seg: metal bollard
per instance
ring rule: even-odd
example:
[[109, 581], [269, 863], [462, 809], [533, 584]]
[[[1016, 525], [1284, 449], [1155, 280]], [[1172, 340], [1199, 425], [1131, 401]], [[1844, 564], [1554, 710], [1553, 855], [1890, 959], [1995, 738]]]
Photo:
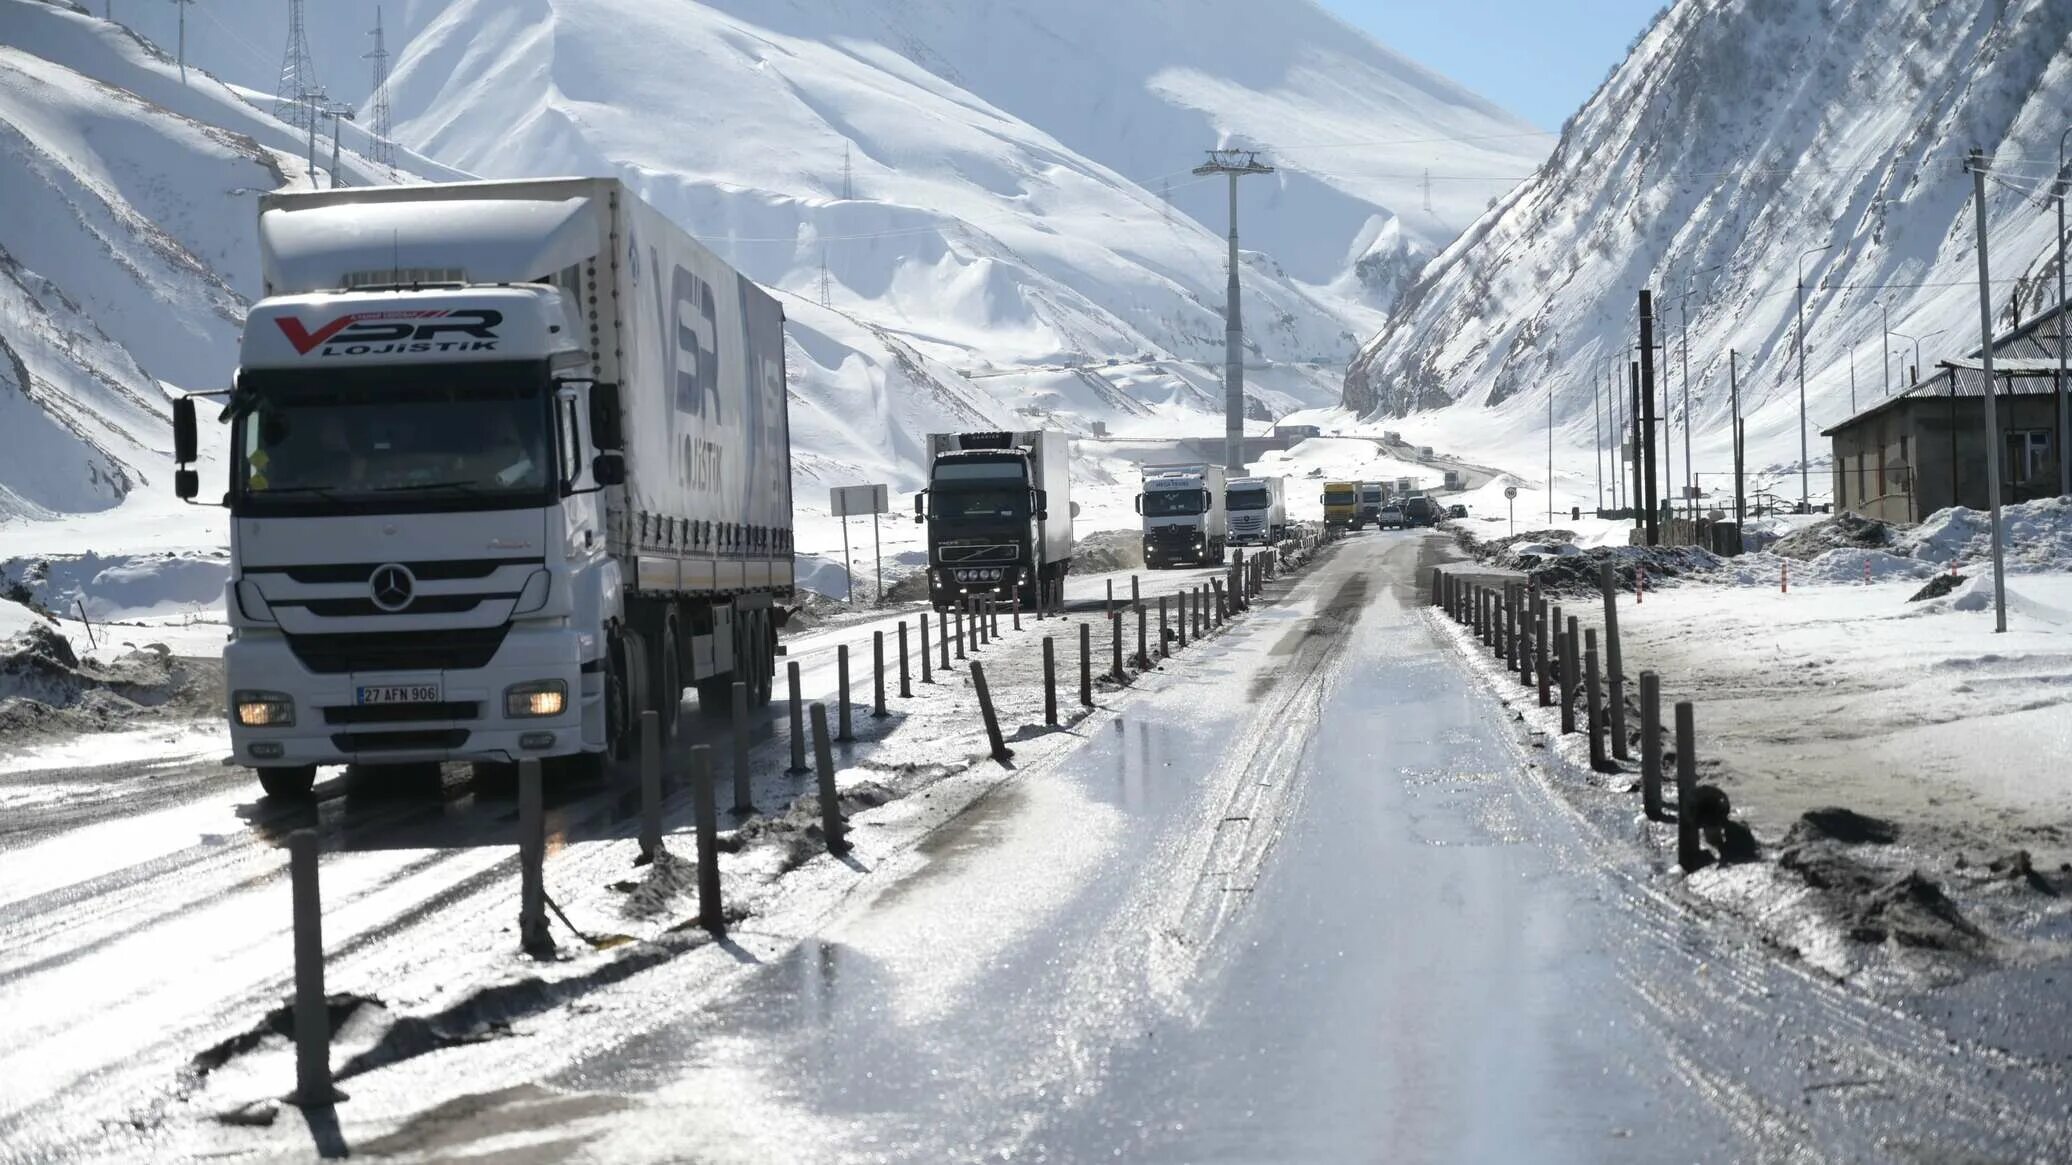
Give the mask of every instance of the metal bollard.
[[840, 810], [839, 798], [827, 729], [825, 704], [815, 703], [812, 709], [817, 777], [817, 796], [820, 803], [822, 826], [827, 852], [838, 856], [848, 851], [844, 823]]
[[1226, 609], [1226, 598], [1223, 588], [1221, 579], [1211, 579], [1209, 584], [1214, 591], [1213, 616], [1215, 625], [1220, 627], [1228, 616]]
[[906, 620], [901, 620], [897, 629], [898, 647], [899, 697], [904, 700], [912, 698], [912, 691], [909, 666], [907, 624]]
[[1187, 647], [1189, 636], [1189, 609], [1186, 592], [1182, 591], [1175, 596], [1176, 604], [1176, 634], [1179, 648], [1183, 650]]
[[733, 811], [737, 814], [748, 814], [754, 812], [749, 764], [750, 739], [747, 684], [736, 680], [731, 686], [732, 704], [732, 750], [734, 798]]
[[806, 739], [799, 662], [788, 660], [787, 667], [791, 740], [791, 763], [787, 771], [789, 775], [801, 775], [808, 771], [806, 763], [805, 745]]
[[[961, 606], [953, 612], [955, 645], [955, 654], [958, 661], [967, 659], [965, 647], [964, 610]], [[943, 666], [947, 671], [950, 666], [946, 660]]]
[[1645, 814], [1649, 820], [1660, 820], [1663, 816], [1662, 791], [1662, 755], [1659, 676], [1654, 671], [1643, 671], [1640, 676], [1641, 754], [1643, 805]]
[[1112, 577], [1106, 581], [1106, 596], [1104, 602], [1104, 614], [1112, 615], [1114, 606], [1114, 583]]
[[1021, 619], [1022, 612], [1021, 605], [1021, 592], [1018, 586], [1012, 593], [1012, 628], [1016, 631], [1022, 630]]
[[692, 791], [696, 833], [699, 894], [699, 924], [715, 936], [724, 934], [725, 926], [718, 862], [716, 797], [710, 747], [702, 744], [691, 748]]
[[1122, 648], [1122, 623], [1121, 612], [1110, 612], [1112, 653], [1112, 662], [1111, 675], [1115, 683], [1121, 686], [1125, 681]]
[[931, 655], [929, 639], [929, 622], [927, 614], [923, 612], [918, 619], [918, 656], [921, 674], [921, 683], [932, 684]]
[[1543, 595], [1536, 604], [1533, 662], [1538, 688], [1538, 705], [1543, 708], [1553, 705], [1550, 687], [1553, 674], [1551, 640], [1549, 633], [1549, 620], [1550, 614], [1547, 601]]
[[1575, 703], [1580, 694], [1581, 670], [1579, 619], [1575, 616], [1567, 616], [1565, 637], [1562, 645], [1563, 715], [1564, 733], [1575, 731]]
[[519, 761], [519, 845], [521, 864], [520, 936], [522, 949], [536, 956], [549, 954], [555, 949], [546, 923], [543, 866], [545, 851], [545, 825], [540, 763], [529, 758]]
[[1169, 639], [1168, 617], [1166, 596], [1160, 595], [1158, 599], [1158, 606], [1161, 652], [1161, 659], [1170, 658], [1171, 650]]
[[1141, 670], [1148, 670], [1151, 666], [1147, 648], [1147, 627], [1146, 610], [1141, 604], [1135, 607], [1136, 619], [1137, 643], [1136, 666]]
[[1623, 761], [1630, 759], [1626, 733], [1623, 667], [1619, 633], [1614, 574], [1610, 562], [1601, 566], [1600, 582], [1605, 604], [1605, 632], [1607, 655], [1610, 714], [1611, 752], [1616, 759]]
[[1083, 707], [1093, 707], [1092, 686], [1090, 664], [1090, 640], [1091, 632], [1090, 623], [1081, 623], [1079, 627], [1080, 635], [1079, 649], [1080, 679], [1080, 701]]
[[1054, 653], [1054, 640], [1050, 635], [1043, 638], [1043, 659], [1046, 723], [1053, 728], [1059, 725], [1056, 692], [1056, 673]]
[[999, 637], [1000, 633], [999, 618], [1000, 603], [996, 596], [988, 596], [986, 600], [987, 616], [987, 636], [988, 642]]
[[1142, 606], [1138, 576], [1133, 573], [1130, 577], [1130, 602], [1132, 607], [1141, 610]]
[[1674, 707], [1677, 757], [1678, 825], [1678, 842], [1679, 864], [1687, 872], [1697, 869], [1703, 862], [1704, 856], [1700, 847], [1700, 832], [1696, 809], [1696, 787], [1694, 710], [1691, 701], [1680, 701]]
[[1515, 671], [1517, 655], [1517, 584], [1506, 584], [1503, 592], [1502, 631], [1502, 645], [1501, 656], [1509, 673]]
[[838, 650], [838, 670], [837, 741], [848, 742], [854, 739], [851, 727], [849, 670], [847, 645], [839, 645]]
[[1430, 605], [1443, 607], [1444, 597], [1445, 572], [1443, 567], [1435, 566], [1431, 569], [1431, 580], [1429, 595]]
[[872, 714], [874, 718], [886, 718], [889, 714], [886, 704], [884, 633], [880, 630], [873, 633], [874, 664], [874, 702]]
[[640, 715], [640, 773], [641, 819], [638, 861], [651, 862], [656, 860], [661, 849], [661, 816], [660, 811], [662, 762], [659, 713], [645, 709]]
[[[290, 866], [294, 986], [293, 1023], [296, 1048], [296, 1086], [293, 1102], [304, 1107], [325, 1107], [341, 1098], [333, 1086], [330, 1064], [330, 1022], [325, 992], [320, 889], [318, 877], [319, 837], [313, 829], [297, 829], [287, 839]], [[536, 786], [538, 761], [520, 762], [533, 765]]]
[[991, 755], [996, 762], [1005, 763], [1014, 753], [1005, 743], [980, 663], [974, 662], [970, 665], [973, 686], [978, 698], [983, 722], [988, 738]]
[[1609, 768], [1605, 749], [1602, 698], [1600, 686], [1599, 659], [1595, 629], [1590, 629], [1585, 650], [1586, 682], [1585, 686], [1590, 756], [1593, 770], [1603, 771]]

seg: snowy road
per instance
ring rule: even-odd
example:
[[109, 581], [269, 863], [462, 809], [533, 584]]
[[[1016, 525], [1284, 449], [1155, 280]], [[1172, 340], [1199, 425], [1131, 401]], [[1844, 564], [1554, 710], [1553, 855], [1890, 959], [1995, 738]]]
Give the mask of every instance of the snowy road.
[[[166, 1067], [279, 999], [277, 884], [259, 905], [246, 885], [276, 877], [278, 858], [248, 853], [280, 827], [262, 812], [211, 847], [176, 850], [148, 872], [84, 876], [105, 852], [68, 832], [67, 861], [26, 901], [6, 869], [0, 999], [12, 1017], [0, 1061], [0, 1139], [11, 1152], [97, 1141], [95, 1121], [162, 1151], [300, 1158], [311, 1149], [425, 1158], [531, 1150], [542, 1159], [832, 1161], [1008, 1159], [1634, 1161], [2060, 1159], [2071, 1149], [2065, 1073], [1961, 1043], [1780, 961], [1730, 927], [1694, 917], [1640, 848], [1594, 831], [1545, 783], [1491, 702], [1435, 638], [1408, 587], [1438, 540], [1392, 533], [1351, 538], [1230, 631], [1120, 693], [1050, 754], [1032, 746], [1019, 772], [899, 843], [866, 839], [851, 864], [816, 860], [733, 939], [598, 985], [500, 1035], [413, 1057], [350, 1081], [335, 1123], [286, 1114], [269, 1130], [225, 1129], [174, 1103], [133, 1133], [119, 1119], [168, 1082]], [[489, 908], [460, 875], [508, 883], [508, 848], [468, 848], [509, 826], [448, 796], [436, 802], [326, 800], [314, 813], [342, 852], [326, 858], [327, 934], [335, 963], [384, 951], [394, 998], [410, 981], [509, 957], [504, 900]], [[562, 806], [570, 860], [620, 818], [607, 795]], [[164, 828], [167, 813], [232, 816], [222, 798], [146, 814]], [[832, 642], [799, 646], [814, 673]]]

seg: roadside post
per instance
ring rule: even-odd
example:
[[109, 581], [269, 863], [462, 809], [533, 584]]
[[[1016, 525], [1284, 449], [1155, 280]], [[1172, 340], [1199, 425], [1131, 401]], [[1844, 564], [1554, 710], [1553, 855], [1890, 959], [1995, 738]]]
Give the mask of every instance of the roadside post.
[[545, 957], [553, 952], [554, 944], [547, 928], [543, 868], [545, 841], [543, 794], [539, 760], [527, 757], [519, 763], [519, 843], [521, 863], [520, 936], [522, 950], [536, 957]]
[[1591, 764], [1594, 771], [1606, 771], [1609, 767], [1605, 748], [1602, 697], [1600, 686], [1599, 657], [1596, 628], [1591, 628], [1586, 631], [1585, 673], [1586, 704]]
[[851, 728], [849, 669], [848, 662], [848, 646], [839, 645], [837, 655], [838, 668], [837, 741], [848, 742], [854, 740]]
[[988, 737], [991, 756], [995, 761], [1003, 764], [1013, 756], [1012, 750], [1006, 745], [1000, 728], [981, 664], [975, 661], [970, 664], [973, 686], [977, 696], [985, 729]]
[[950, 653], [951, 649], [951, 635], [948, 612], [937, 611], [937, 627], [941, 670], [948, 672], [951, 667]]
[[1573, 732], [1580, 686], [1582, 662], [1580, 648], [1579, 618], [1571, 614], [1567, 619], [1566, 632], [1563, 644], [1563, 677], [1564, 681], [1563, 710], [1564, 732]]
[[828, 740], [826, 706], [817, 702], [812, 705], [812, 711], [817, 777], [817, 798], [820, 804], [823, 834], [827, 852], [839, 856], [849, 850], [840, 808], [830, 744]]
[[1043, 661], [1046, 722], [1049, 727], [1059, 726], [1056, 691], [1056, 673], [1054, 643], [1053, 637], [1046, 635], [1043, 640]]
[[931, 665], [931, 652], [929, 640], [929, 622], [927, 614], [923, 611], [918, 620], [918, 655], [922, 684], [933, 684]]
[[1538, 684], [1538, 704], [1543, 708], [1551, 706], [1552, 699], [1550, 688], [1553, 671], [1552, 667], [1548, 601], [1545, 596], [1539, 596], [1536, 602], [1533, 664]]
[[1704, 862], [1700, 844], [1700, 830], [1696, 809], [1696, 778], [1694, 711], [1691, 701], [1680, 701], [1674, 707], [1677, 759], [1678, 821], [1678, 842], [1679, 864], [1687, 873], [1696, 869]]
[[906, 620], [901, 620], [898, 626], [898, 653], [899, 697], [904, 700], [913, 698], [909, 665], [909, 649]]
[[661, 815], [660, 811], [662, 758], [661, 751], [659, 713], [653, 710], [643, 710], [640, 715], [640, 773], [641, 819], [639, 842], [639, 862], [657, 861], [661, 848]]
[[732, 704], [732, 750], [734, 797], [733, 811], [737, 814], [748, 814], [754, 812], [750, 779], [749, 760], [750, 740], [747, 684], [736, 680], [731, 686]]
[[868, 484], [832, 488], [830, 492], [830, 514], [841, 519], [843, 536], [845, 575], [848, 580], [848, 598], [851, 606], [855, 606], [855, 600], [848, 535], [848, 517], [868, 514], [872, 517], [876, 587], [875, 605], [883, 605], [882, 556], [878, 516], [888, 510], [888, 487], [884, 484]]
[[1649, 820], [1660, 820], [1663, 815], [1662, 792], [1662, 754], [1659, 675], [1651, 670], [1644, 670], [1640, 675], [1641, 751], [1643, 804], [1645, 814]]
[[1114, 590], [1114, 582], [1112, 578], [1105, 580], [1106, 592], [1104, 602], [1104, 614], [1112, 614], [1115, 603]]
[[1444, 596], [1445, 572], [1443, 567], [1435, 566], [1431, 568], [1430, 605], [1444, 607]]
[[1161, 649], [1161, 659], [1170, 658], [1171, 650], [1169, 639], [1167, 602], [1166, 596], [1162, 595], [1158, 599], [1159, 626]]
[[1121, 612], [1110, 612], [1112, 651], [1112, 678], [1118, 686], [1125, 682], [1122, 645], [1122, 621]]
[[1188, 645], [1189, 635], [1189, 608], [1187, 594], [1184, 590], [1175, 595], [1176, 607], [1176, 617], [1175, 622], [1178, 648], [1185, 650]]
[[[791, 763], [787, 771], [789, 775], [797, 776], [807, 772], [805, 745], [806, 741], [800, 672], [800, 664], [796, 661], [787, 661], [787, 669], [791, 739]], [[925, 617], [922, 624], [925, 632], [926, 623]]]
[[1011, 592], [1012, 614], [1012, 628], [1016, 631], [1022, 630], [1021, 590], [1018, 586]]
[[1600, 582], [1605, 608], [1604, 619], [1608, 674], [1608, 699], [1610, 710], [1611, 755], [1620, 762], [1630, 759], [1630, 749], [1627, 742], [1623, 667], [1619, 633], [1615, 575], [1611, 564], [1607, 562], [1601, 565]]
[[[955, 649], [957, 661], [963, 661], [967, 658], [965, 650], [965, 634], [964, 621], [965, 607], [961, 605], [953, 611], [954, 625]], [[945, 661], [944, 668], [948, 671], [949, 664]]]
[[1518, 491], [1516, 485], [1507, 485], [1504, 493], [1509, 511], [1510, 536], [1515, 537], [1515, 501]]
[[1135, 606], [1137, 639], [1136, 663], [1140, 670], [1148, 670], [1151, 666], [1147, 648], [1147, 624], [1146, 611], [1143, 605], [1139, 604]]
[[874, 683], [874, 692], [873, 717], [882, 719], [889, 715], [886, 702], [884, 634], [882, 630], [873, 631]]
[[724, 934], [725, 928], [718, 862], [716, 797], [710, 747], [700, 744], [691, 749], [692, 790], [697, 847], [700, 923], [706, 930], [716, 936]]
[[[296, 1086], [293, 1102], [303, 1107], [327, 1107], [342, 1098], [334, 1088], [329, 1060], [331, 1029], [325, 994], [320, 889], [318, 875], [319, 837], [313, 829], [296, 829], [288, 837], [293, 927], [294, 996], [293, 1023], [296, 1051]], [[534, 765], [537, 788], [537, 760], [521, 762]]]
[[1091, 622], [1082, 622], [1079, 626], [1079, 646], [1080, 701], [1083, 707], [1093, 707], [1090, 655]]
[[1142, 605], [1140, 591], [1139, 577], [1134, 572], [1130, 577], [1130, 602], [1132, 607], [1141, 609]]

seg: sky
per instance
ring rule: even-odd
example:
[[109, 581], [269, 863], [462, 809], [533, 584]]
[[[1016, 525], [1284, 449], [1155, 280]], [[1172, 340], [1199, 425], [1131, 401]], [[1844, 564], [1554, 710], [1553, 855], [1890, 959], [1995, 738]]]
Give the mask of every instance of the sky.
[[1547, 130], [1553, 130], [1584, 104], [1666, 0], [1318, 0], [1323, 6], [1392, 48]]

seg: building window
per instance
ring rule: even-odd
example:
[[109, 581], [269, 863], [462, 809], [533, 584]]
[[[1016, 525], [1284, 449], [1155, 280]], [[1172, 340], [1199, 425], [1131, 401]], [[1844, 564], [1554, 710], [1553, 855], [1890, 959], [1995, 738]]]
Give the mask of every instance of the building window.
[[2005, 481], [2014, 485], [2024, 485], [2043, 482], [2052, 467], [2050, 430], [2007, 430], [2005, 452]]

